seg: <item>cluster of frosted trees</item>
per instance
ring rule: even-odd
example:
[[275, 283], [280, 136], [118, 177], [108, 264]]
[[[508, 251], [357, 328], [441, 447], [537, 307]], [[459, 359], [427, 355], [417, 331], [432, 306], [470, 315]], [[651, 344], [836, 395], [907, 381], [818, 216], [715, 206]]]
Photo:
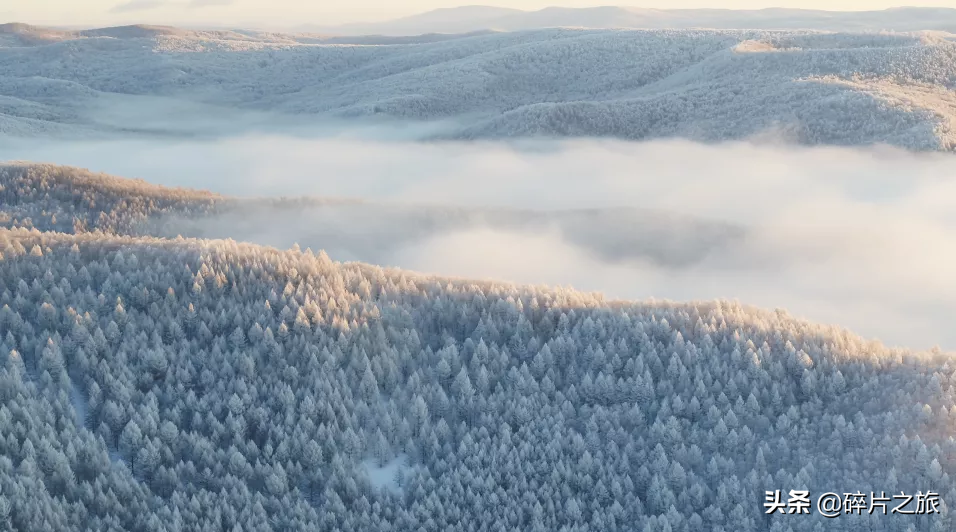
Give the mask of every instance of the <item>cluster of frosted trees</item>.
[[193, 217], [214, 211], [217, 205], [226, 204], [225, 198], [203, 191], [161, 187], [144, 181], [120, 178], [73, 168], [46, 164], [18, 163], [0, 164], [0, 227], [36, 228], [40, 230], [73, 233], [96, 231], [119, 234], [132, 234], [143, 231], [161, 217]]
[[[710, 141], [746, 138], [774, 130], [802, 143], [851, 145], [885, 143], [921, 150], [947, 150], [956, 144], [956, 135], [947, 125], [952, 113], [943, 103], [956, 76], [956, 43], [944, 39], [907, 34], [829, 34], [801, 31], [718, 30], [598, 30], [544, 29], [524, 32], [473, 35], [431, 42], [361, 46], [324, 44], [313, 39], [263, 35], [245, 38], [238, 34], [149, 33], [104, 37], [91, 36], [37, 46], [0, 46], [0, 94], [13, 97], [8, 128], [83, 125], [75, 107], [100, 92], [194, 97], [204, 93], [213, 103], [297, 114], [323, 114], [344, 117], [383, 115], [411, 120], [461, 118], [462, 127], [453, 129], [448, 136], [460, 138], [539, 135], [556, 136], [611, 136], [632, 139], [680, 137]], [[814, 82], [825, 77], [863, 80], [862, 86]], [[735, 50], [738, 43], [758, 40], [760, 52]], [[882, 92], [876, 81], [895, 84], [893, 95]], [[38, 90], [37, 83], [51, 85], [52, 95]]]
[[[952, 530], [947, 501], [956, 501], [953, 428], [956, 423], [956, 369], [941, 355], [893, 351], [835, 330], [729, 304], [682, 305], [613, 303], [573, 291], [430, 278], [371, 266], [333, 263], [322, 253], [277, 250], [229, 241], [173, 240], [88, 233], [73, 235], [0, 228], [0, 529], [31, 530], [626, 530], [669, 531]], [[812, 492], [940, 492], [942, 514], [931, 516], [765, 516], [764, 491], [806, 489]], [[396, 490], [375, 489], [362, 462], [387, 460], [407, 456]]]

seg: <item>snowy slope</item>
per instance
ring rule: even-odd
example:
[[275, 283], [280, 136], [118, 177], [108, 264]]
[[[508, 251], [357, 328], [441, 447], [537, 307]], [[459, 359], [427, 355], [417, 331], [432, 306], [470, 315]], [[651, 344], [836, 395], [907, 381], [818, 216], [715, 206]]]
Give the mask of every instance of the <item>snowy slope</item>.
[[[913, 515], [861, 513], [830, 520], [816, 513], [797, 520], [765, 513], [765, 493], [786, 485], [815, 494], [872, 491], [936, 494], [941, 513], [918, 516], [922, 530], [954, 530], [945, 501], [956, 501], [956, 444], [950, 429], [956, 421], [956, 375], [950, 354], [889, 348], [838, 329], [722, 301], [679, 304], [609, 300], [576, 290], [431, 276], [365, 264], [333, 262], [324, 252], [273, 249], [239, 241], [122, 236], [109, 226], [70, 233], [0, 227], [0, 530], [420, 530], [698, 531], [916, 530]], [[0, 212], [72, 204], [75, 214], [97, 219], [108, 211], [127, 221], [150, 215], [156, 201], [204, 208], [207, 195], [50, 167], [0, 167]], [[86, 201], [69, 202], [71, 192]]]
[[[428, 157], [394, 157], [364, 140], [354, 152], [347, 144], [305, 143], [316, 157], [303, 160], [281, 150], [250, 176], [269, 185], [252, 190], [242, 184], [249, 177], [236, 169], [264, 156], [246, 143], [229, 143], [223, 150], [253, 155], [234, 167], [201, 164], [197, 171], [161, 165], [146, 176], [158, 183], [183, 182], [220, 191], [233, 197], [159, 187], [61, 166], [0, 163], [0, 228], [21, 226], [59, 232], [106, 231], [125, 235], [230, 239], [285, 249], [296, 246], [326, 251], [332, 258], [469, 278], [489, 278], [600, 291], [613, 298], [736, 299], [767, 308], [786, 308], [795, 315], [844, 326], [895, 345], [956, 347], [951, 318], [956, 312], [956, 292], [949, 266], [956, 257], [956, 198], [954, 158], [884, 153], [880, 150], [790, 149], [736, 145], [690, 149], [661, 142], [644, 145], [613, 143], [613, 149], [600, 149], [595, 142], [560, 156], [486, 150], [475, 155], [453, 150], [454, 165]], [[116, 142], [113, 152], [138, 159], [144, 168], [159, 158], [180, 159], [188, 165], [216, 157], [206, 142], [192, 142], [200, 156], [162, 150], [156, 158]], [[349, 159], [364, 157], [382, 163], [382, 170], [327, 161], [350, 151]], [[368, 185], [345, 191], [330, 183], [372, 179]], [[693, 163], [667, 167], [659, 161], [678, 157]], [[402, 142], [395, 151], [414, 152], [424, 146]], [[186, 177], [175, 182], [161, 176], [166, 172]], [[393, 189], [381, 197], [362, 190]], [[300, 167], [302, 176], [279, 175]], [[402, 181], [405, 193], [397, 193], [395, 181]], [[444, 152], [452, 145], [429, 147]]]
[[[950, 84], [956, 77], [956, 45], [947, 34], [840, 34], [799, 31], [641, 30], [588, 30], [558, 29], [390, 40], [382, 37], [332, 40], [314, 36], [243, 32], [198, 32], [150, 27], [131, 27], [55, 35], [38, 28], [8, 32], [0, 44], [0, 131], [11, 135], [80, 134], [109, 131], [179, 134], [190, 127], [152, 127], [150, 118], [170, 116], [165, 105], [178, 101], [200, 102], [220, 109], [279, 113], [312, 123], [361, 118], [452, 121], [444, 137], [491, 138], [506, 136], [607, 136], [636, 139], [676, 136], [708, 141], [746, 138], [770, 133], [804, 143], [852, 145], [886, 143], [922, 150], [949, 150], [954, 144]], [[148, 98], [156, 98], [131, 104], [129, 98]], [[135, 115], [116, 113], [134, 107]], [[45, 35], [45, 40], [22, 35]]]

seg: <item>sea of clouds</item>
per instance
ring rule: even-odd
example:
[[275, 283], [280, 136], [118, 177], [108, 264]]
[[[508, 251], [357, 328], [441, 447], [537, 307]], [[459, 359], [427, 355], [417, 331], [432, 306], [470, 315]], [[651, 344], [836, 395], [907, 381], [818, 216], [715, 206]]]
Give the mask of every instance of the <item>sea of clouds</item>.
[[312, 205], [296, 209], [256, 207], [243, 214], [199, 221], [203, 236], [228, 237], [286, 248], [293, 244], [327, 250], [335, 260], [358, 260], [446, 275], [557, 285], [604, 292], [609, 298], [690, 300], [731, 299], [767, 308], [783, 308], [798, 317], [845, 326], [858, 333], [896, 346], [956, 348], [956, 330], [950, 323], [956, 312], [956, 178], [956, 158], [946, 155], [912, 154], [890, 149], [805, 148], [775, 144], [734, 143], [707, 145], [680, 141], [628, 142], [593, 140], [530, 140], [518, 142], [420, 142], [411, 131], [369, 129], [344, 134], [291, 136], [263, 134], [203, 139], [79, 141], [12, 141], [0, 143], [0, 158], [67, 164], [172, 186], [184, 186], [249, 197], [307, 196], [358, 198], [362, 204]]

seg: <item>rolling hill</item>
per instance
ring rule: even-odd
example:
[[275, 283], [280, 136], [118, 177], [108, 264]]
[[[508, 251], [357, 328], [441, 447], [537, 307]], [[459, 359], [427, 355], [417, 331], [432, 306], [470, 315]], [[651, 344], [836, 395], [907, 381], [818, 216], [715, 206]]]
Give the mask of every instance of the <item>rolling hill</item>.
[[[954, 103], [951, 87], [956, 75], [956, 45], [947, 34], [927, 32], [909, 34], [742, 30], [592, 30], [558, 29], [402, 38], [365, 37], [335, 38], [255, 32], [198, 32], [148, 26], [54, 34], [44, 29], [7, 26], [0, 47], [0, 133], [17, 136], [51, 136], [180, 135], [204, 129], [204, 115], [232, 117], [203, 134], [220, 135], [247, 132], [261, 124], [288, 123], [304, 131], [327, 124], [440, 123], [432, 138], [461, 139], [522, 137], [598, 136], [637, 140], [678, 137], [708, 142], [770, 136], [804, 144], [845, 145], [889, 144], [916, 150], [950, 151], [954, 145]], [[248, 121], [250, 113], [269, 118]]]
[[[848, 514], [832, 520], [819, 516], [766, 515], [766, 490], [807, 489], [813, 499], [825, 492], [935, 492], [942, 498], [941, 514], [918, 516], [921, 530], [946, 531], [954, 524], [944, 501], [955, 499], [956, 370], [949, 355], [887, 348], [844, 331], [726, 302], [658, 303], [615, 301], [571, 290], [435, 277], [365, 264], [333, 262], [324, 252], [281, 250], [228, 240], [156, 238], [104, 219], [141, 220], [174, 212], [187, 217], [229, 206], [207, 193], [175, 190], [62, 168], [16, 164], [0, 170], [2, 210], [38, 214], [38, 225], [0, 227], [0, 527], [13, 530], [137, 529], [154, 530], [635, 530], [913, 530], [913, 515]], [[36, 229], [67, 207], [73, 216], [95, 222], [67, 233]]]

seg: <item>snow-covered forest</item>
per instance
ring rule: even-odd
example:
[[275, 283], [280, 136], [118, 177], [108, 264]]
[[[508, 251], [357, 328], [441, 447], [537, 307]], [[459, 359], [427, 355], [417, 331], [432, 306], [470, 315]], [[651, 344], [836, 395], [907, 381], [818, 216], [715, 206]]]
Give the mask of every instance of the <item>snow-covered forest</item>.
[[[956, 363], [951, 352], [894, 347], [916, 338], [923, 347], [956, 339], [947, 321], [956, 308], [951, 272], [956, 231], [951, 156], [956, 143], [956, 10], [902, 10], [864, 14], [769, 11], [736, 14], [756, 29], [740, 29], [720, 10], [672, 12], [616, 8], [527, 12], [476, 6], [389, 22], [372, 37], [345, 27], [339, 35], [137, 25], [83, 30], [0, 23], [0, 157], [44, 158], [132, 176], [149, 167], [149, 182], [50, 164], [0, 161], [0, 531], [467, 531], [808, 532], [837, 531], [946, 532], [956, 530]], [[856, 499], [932, 493], [939, 504], [918, 513], [867, 511]], [[785, 503], [808, 491], [810, 515], [768, 512], [768, 495], [779, 490]], [[617, 298], [562, 286], [567, 277], [631, 289]], [[816, 504], [823, 493], [843, 495], [845, 505], [827, 518]], [[469, 33], [410, 35], [406, 29], [436, 25]], [[662, 294], [685, 302], [633, 299]], [[547, 281], [520, 275], [547, 270]]]
[[0, 133], [17, 136], [58, 135], [68, 137], [117, 134], [170, 135], [184, 122], [201, 118], [194, 113], [169, 114], [175, 102], [202, 103], [210, 116], [228, 110], [266, 113], [312, 125], [335, 120], [441, 121], [446, 125], [439, 138], [487, 138], [541, 136], [603, 136], [637, 140], [678, 137], [708, 142], [770, 135], [805, 144], [854, 145], [886, 143], [916, 150], [951, 150], [954, 145], [952, 83], [956, 76], [956, 46], [949, 33], [832, 33], [801, 30], [668, 30], [540, 29], [510, 33], [486, 32], [450, 36], [339, 38], [259, 32], [199, 31], [143, 26], [74, 32], [10, 24], [0, 27]]
[[[290, 247], [300, 239], [341, 253], [360, 248], [366, 262], [382, 263], [390, 252], [406, 244], [437, 234], [479, 226], [493, 229], [546, 231], [557, 224], [569, 241], [610, 262], [643, 259], [667, 265], [691, 264], [711, 249], [743, 236], [744, 229], [731, 224], [639, 209], [571, 209], [550, 211], [375, 203], [352, 199], [333, 199], [317, 197], [235, 198], [189, 189], [160, 187], [141, 180], [126, 179], [64, 166], [27, 163], [0, 163], [0, 179], [5, 183], [0, 192], [0, 205], [3, 209], [0, 227], [20, 227], [45, 231], [76, 233], [97, 231], [132, 236], [235, 238], [257, 241], [256, 234], [274, 236]], [[334, 219], [358, 226], [350, 232]], [[613, 232], [614, 226], [629, 227], [626, 233]], [[289, 231], [299, 225], [301, 231]]]
[[[793, 531], [844, 530], [945, 531], [954, 529], [948, 504], [956, 500], [956, 369], [949, 354], [886, 348], [842, 330], [728, 302], [632, 303], [567, 289], [434, 277], [364, 264], [334, 262], [322, 251], [271, 248], [233, 241], [151, 237], [171, 216], [183, 219], [236, 209], [236, 199], [48, 166], [7, 165], [0, 172], [0, 278], [0, 530], [486, 530]], [[766, 515], [765, 491], [801, 489], [822, 493], [940, 493], [940, 515]]]

